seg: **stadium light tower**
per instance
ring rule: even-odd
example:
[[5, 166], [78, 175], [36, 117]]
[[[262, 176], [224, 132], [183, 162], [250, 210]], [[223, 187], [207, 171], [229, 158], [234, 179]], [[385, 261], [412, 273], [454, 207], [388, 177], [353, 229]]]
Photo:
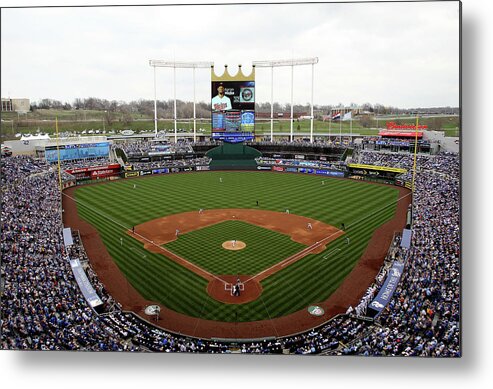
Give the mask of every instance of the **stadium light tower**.
[[293, 141], [293, 88], [294, 66], [308, 65], [312, 65], [312, 75], [311, 82], [312, 80], [311, 93], [311, 114], [310, 137], [310, 142], [313, 142], [313, 123], [314, 119], [313, 108], [314, 74], [314, 65], [318, 63], [318, 57], [311, 58], [307, 58], [283, 60], [273, 60], [253, 61], [253, 65], [256, 67], [271, 67], [271, 141], [273, 141], [273, 76], [274, 72], [273, 71], [274, 67], [291, 66], [291, 112], [290, 135], [290, 141]]
[[210, 69], [214, 64], [213, 62], [208, 62], [204, 61], [200, 62], [184, 62], [160, 60], [149, 60], [149, 65], [154, 68], [154, 120], [155, 134], [157, 137], [157, 110], [156, 87], [156, 67], [166, 67], [173, 68], [173, 81], [174, 103], [174, 132], [175, 144], [177, 141], [177, 123], [176, 100], [176, 68], [193, 68], [193, 88], [194, 92], [193, 107], [194, 141], [196, 141], [196, 105], [195, 82], [195, 69], [200, 68], [206, 68]]

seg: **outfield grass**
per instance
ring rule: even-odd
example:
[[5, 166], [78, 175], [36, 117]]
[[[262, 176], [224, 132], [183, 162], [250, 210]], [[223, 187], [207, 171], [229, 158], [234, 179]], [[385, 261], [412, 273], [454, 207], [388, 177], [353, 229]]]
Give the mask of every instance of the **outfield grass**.
[[[249, 321], [280, 317], [326, 299], [335, 291], [361, 257], [375, 229], [394, 216], [398, 190], [392, 187], [373, 185], [367, 183], [308, 175], [258, 172], [204, 172], [158, 176], [135, 180], [123, 180], [100, 185], [80, 187], [75, 192], [80, 215], [97, 228], [110, 254], [132, 284], [145, 298], [162, 303], [171, 309], [192, 316], [224, 321]], [[281, 212], [289, 208], [291, 213], [309, 217], [337, 226], [343, 222], [349, 227], [346, 234], [352, 241], [348, 246], [344, 237], [334, 240], [323, 253], [309, 255], [262, 281], [263, 292], [260, 299], [246, 304], [236, 305], [223, 304], [210, 298], [206, 292], [207, 281], [161, 255], [148, 252], [142, 248], [142, 244], [126, 234], [125, 230], [133, 226], [162, 216], [196, 210], [220, 208], [255, 208], [256, 200], [260, 201], [260, 208]], [[225, 274], [239, 271], [226, 254], [219, 259], [204, 251], [200, 239], [206, 239], [210, 229], [217, 226], [218, 240], [225, 239], [228, 233], [219, 231], [223, 227], [234, 228], [226, 222], [184, 235], [178, 241], [167, 245], [174, 250], [190, 252], [190, 257], [215, 273]], [[285, 245], [284, 236], [278, 233], [278, 244], [258, 248], [258, 262], [250, 260], [242, 265], [246, 273], [257, 273], [256, 269], [267, 267], [272, 252], [279, 253], [279, 258], [290, 255], [291, 250], [300, 251], [293, 245]], [[259, 243], [267, 231], [259, 227], [237, 225], [246, 235], [257, 236]]]

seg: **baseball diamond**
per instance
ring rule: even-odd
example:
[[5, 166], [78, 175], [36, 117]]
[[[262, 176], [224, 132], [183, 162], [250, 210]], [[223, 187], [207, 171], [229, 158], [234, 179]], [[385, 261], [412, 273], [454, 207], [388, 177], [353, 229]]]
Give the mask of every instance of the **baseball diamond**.
[[[358, 301], [372, 281], [381, 266], [394, 232], [404, 226], [407, 207], [410, 201], [409, 191], [405, 188], [331, 178], [318, 177], [300, 174], [284, 174], [261, 172], [226, 172], [222, 171], [166, 175], [141, 178], [134, 190], [135, 179], [68, 189], [64, 197], [65, 223], [79, 230], [93, 265], [105, 287], [124, 308], [142, 315], [142, 307], [157, 303], [162, 309], [158, 325], [171, 331], [204, 338], [253, 338], [293, 334], [319, 325]], [[245, 242], [245, 248], [237, 251], [224, 250], [222, 244], [233, 240]], [[235, 297], [227, 287], [240, 279], [244, 289]], [[320, 306], [326, 314], [319, 316], [312, 316], [306, 308], [312, 305]], [[345, 224], [345, 231], [340, 230], [341, 222]], [[261, 206], [257, 207], [256, 202], [259, 197]]]
[[[476, 176], [462, 169], [463, 128], [461, 88], [462, 2], [392, 2], [369, 4], [306, 3], [300, 4], [139, 4], [114, 7], [115, 14], [104, 6], [58, 7], [55, 14], [40, 7], [1, 7], [6, 56], [2, 56], [2, 80], [0, 181], [2, 194], [0, 250], [0, 350], [349, 356], [463, 357], [463, 288], [462, 173], [473, 183]], [[374, 370], [369, 374], [350, 375], [351, 384], [399, 382], [401, 371]], [[71, 380], [84, 374], [79, 363], [63, 373]], [[331, 373], [299, 377], [313, 385], [313, 376], [335, 381]], [[226, 379], [226, 385], [242, 385], [241, 374]], [[37, 49], [27, 62], [21, 54], [34, 45]], [[212, 374], [213, 386], [223, 386], [221, 374]], [[139, 375], [152, 383], [160, 381], [156, 374]], [[192, 377], [174, 369], [179, 383]], [[281, 387], [280, 375], [266, 374]], [[347, 372], [339, 369], [344, 383], [348, 381]], [[336, 54], [330, 42], [341, 42]], [[172, 382], [166, 368], [165, 383]]]

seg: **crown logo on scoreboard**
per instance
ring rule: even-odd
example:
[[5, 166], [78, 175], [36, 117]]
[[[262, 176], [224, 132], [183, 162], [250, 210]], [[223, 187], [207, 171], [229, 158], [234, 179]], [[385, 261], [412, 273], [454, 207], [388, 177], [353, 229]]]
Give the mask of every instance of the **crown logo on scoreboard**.
[[215, 72], [214, 65], [211, 66], [211, 81], [255, 81], [255, 65], [252, 66], [252, 70], [249, 75], [245, 75], [242, 70], [242, 66], [241, 63], [238, 67], [238, 71], [235, 75], [231, 75], [228, 70], [228, 65], [224, 65], [224, 71], [222, 75], [217, 75]]

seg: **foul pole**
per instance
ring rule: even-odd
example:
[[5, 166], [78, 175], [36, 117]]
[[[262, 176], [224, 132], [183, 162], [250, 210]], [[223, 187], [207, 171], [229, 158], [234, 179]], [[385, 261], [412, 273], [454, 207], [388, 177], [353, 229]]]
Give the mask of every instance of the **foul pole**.
[[156, 67], [154, 67], [154, 123], [155, 137], [157, 137], [157, 132], [158, 134], [157, 127], [157, 107], [156, 88]]
[[415, 136], [415, 142], [413, 162], [413, 167], [412, 186], [412, 192], [414, 195], [415, 186], [415, 182], [417, 159], [417, 153], [418, 137], [418, 133], [419, 117], [417, 112], [416, 117]]
[[57, 147], [57, 159], [58, 171], [58, 175], [59, 187], [61, 193], [62, 191], [62, 186], [61, 169], [60, 154], [59, 141], [59, 137], [58, 124], [57, 117], [56, 115], [55, 127], [56, 126], [55, 131], [56, 129], [56, 135], [57, 143], [56, 141]]

